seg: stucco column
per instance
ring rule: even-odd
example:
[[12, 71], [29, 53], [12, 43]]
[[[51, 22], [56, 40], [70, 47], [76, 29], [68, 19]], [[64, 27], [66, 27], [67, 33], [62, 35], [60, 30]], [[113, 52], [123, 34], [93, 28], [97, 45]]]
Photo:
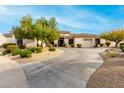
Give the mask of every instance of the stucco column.
[[58, 47], [58, 40], [54, 40], [54, 44], [57, 44]]
[[67, 47], [69, 44], [69, 39], [64, 39], [64, 45], [65, 43]]

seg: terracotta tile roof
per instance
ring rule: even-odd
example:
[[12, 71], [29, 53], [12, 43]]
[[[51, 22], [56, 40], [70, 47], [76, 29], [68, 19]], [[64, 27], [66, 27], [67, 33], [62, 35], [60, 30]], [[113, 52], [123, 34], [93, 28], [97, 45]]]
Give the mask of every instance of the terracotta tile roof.
[[68, 31], [59, 31], [61, 35], [62, 34], [70, 34], [70, 32]]
[[74, 38], [78, 38], [87, 37], [85, 38], [90, 37], [97, 37], [97, 35], [95, 34], [90, 34], [83, 33], [79, 34], [77, 34], [73, 35]]
[[9, 34], [2, 34], [6, 37], [12, 37], [14, 35], [11, 33], [7, 33]]

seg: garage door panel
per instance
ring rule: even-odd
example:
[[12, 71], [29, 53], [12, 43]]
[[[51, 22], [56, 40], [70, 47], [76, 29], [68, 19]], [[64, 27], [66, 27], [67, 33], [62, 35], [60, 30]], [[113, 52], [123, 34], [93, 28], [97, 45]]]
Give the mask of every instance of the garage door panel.
[[83, 47], [92, 47], [92, 39], [84, 39], [83, 42]]

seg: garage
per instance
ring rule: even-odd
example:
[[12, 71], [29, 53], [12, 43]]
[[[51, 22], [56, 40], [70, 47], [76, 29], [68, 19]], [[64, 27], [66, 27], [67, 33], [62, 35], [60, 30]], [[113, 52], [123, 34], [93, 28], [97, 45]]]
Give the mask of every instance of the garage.
[[83, 47], [92, 47], [92, 39], [83, 39]]

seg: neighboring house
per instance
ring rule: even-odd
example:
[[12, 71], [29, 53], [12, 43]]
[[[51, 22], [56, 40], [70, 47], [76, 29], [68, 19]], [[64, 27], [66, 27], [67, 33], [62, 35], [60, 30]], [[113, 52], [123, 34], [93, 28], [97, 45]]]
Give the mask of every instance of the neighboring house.
[[74, 34], [67, 31], [60, 31], [60, 36], [59, 40], [54, 41], [54, 44], [57, 44], [59, 46], [63, 46], [65, 43], [67, 47], [68, 46], [72, 44], [76, 45], [74, 46], [77, 47], [77, 44], [81, 44], [82, 47], [93, 47], [97, 44], [100, 44], [100, 38], [98, 38], [98, 36], [94, 34]]
[[2, 34], [0, 32], [0, 45], [1, 47], [3, 43], [6, 43], [6, 37]]
[[[15, 34], [9, 33], [7, 34], [3, 34], [2, 37], [3, 35], [6, 40], [4, 43], [16, 43], [18, 45], [24, 45], [29, 48], [30, 47], [36, 46], [36, 40], [26, 39], [16, 39], [14, 35]], [[39, 43], [40, 45], [40, 40]], [[43, 46], [45, 46], [44, 44]]]
[[6, 37], [6, 43], [16, 43], [17, 40], [15, 39], [14, 34], [10, 33], [8, 34], [4, 34], [2, 35]]

